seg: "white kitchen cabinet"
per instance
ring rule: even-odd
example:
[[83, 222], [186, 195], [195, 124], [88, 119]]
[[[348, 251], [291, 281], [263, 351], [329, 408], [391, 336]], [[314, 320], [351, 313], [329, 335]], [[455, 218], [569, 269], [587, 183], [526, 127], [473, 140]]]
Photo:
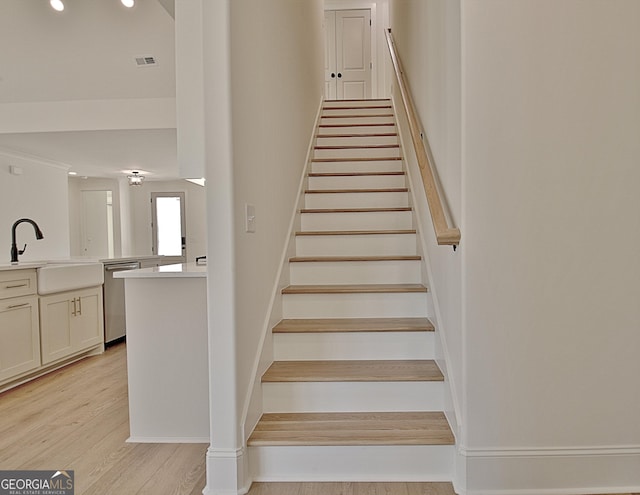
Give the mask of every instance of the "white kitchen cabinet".
[[80, 290], [58, 293], [40, 297], [40, 324], [42, 359], [43, 365], [59, 360], [103, 343], [103, 319], [102, 286]]
[[7, 381], [11, 378], [38, 368], [41, 364], [40, 355], [40, 346], [38, 316], [38, 299], [37, 295], [0, 299], [0, 383]]

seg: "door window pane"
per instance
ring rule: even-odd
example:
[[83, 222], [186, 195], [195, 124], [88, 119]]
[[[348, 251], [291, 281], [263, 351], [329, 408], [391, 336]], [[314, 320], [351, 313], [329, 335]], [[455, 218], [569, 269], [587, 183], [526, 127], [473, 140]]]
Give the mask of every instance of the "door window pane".
[[182, 256], [182, 239], [183, 235], [182, 230], [181, 197], [156, 197], [157, 233], [157, 254], [165, 256]]

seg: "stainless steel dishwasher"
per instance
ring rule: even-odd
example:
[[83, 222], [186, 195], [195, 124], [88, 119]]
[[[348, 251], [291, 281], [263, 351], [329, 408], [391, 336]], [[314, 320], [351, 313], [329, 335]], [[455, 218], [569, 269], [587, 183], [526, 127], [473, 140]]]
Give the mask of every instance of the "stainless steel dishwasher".
[[104, 317], [105, 345], [113, 344], [124, 340], [126, 335], [126, 321], [125, 304], [124, 279], [114, 279], [113, 274], [119, 271], [140, 269], [140, 261], [131, 261], [125, 262], [104, 263]]

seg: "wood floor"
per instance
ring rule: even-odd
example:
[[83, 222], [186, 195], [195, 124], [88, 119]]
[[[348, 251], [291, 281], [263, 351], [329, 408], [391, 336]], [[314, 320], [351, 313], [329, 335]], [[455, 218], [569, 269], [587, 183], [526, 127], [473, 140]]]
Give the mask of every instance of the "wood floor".
[[353, 482], [334, 482], [330, 483], [254, 483], [247, 495], [455, 495], [450, 483], [375, 483]]
[[0, 395], [0, 469], [75, 470], [76, 495], [135, 495], [139, 494], [190, 495], [201, 494], [205, 484], [205, 454], [208, 444], [129, 444], [125, 442], [129, 436], [126, 362], [126, 347], [122, 344], [110, 349], [101, 356], [92, 357]]

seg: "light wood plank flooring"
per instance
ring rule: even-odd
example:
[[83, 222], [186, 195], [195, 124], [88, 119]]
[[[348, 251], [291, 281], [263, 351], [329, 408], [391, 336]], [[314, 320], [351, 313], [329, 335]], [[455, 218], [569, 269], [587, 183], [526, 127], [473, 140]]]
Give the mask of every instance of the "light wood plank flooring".
[[205, 456], [207, 444], [130, 444], [125, 442], [129, 435], [126, 358], [126, 346], [122, 344], [109, 349], [101, 356], [91, 357], [0, 395], [0, 469], [66, 469], [75, 471], [76, 495], [141, 495], [145, 494], [188, 495], [201, 494], [205, 484]]
[[[283, 482], [279, 483], [254, 483], [247, 495], [456, 495], [450, 483], [395, 482], [381, 483], [355, 482], [324, 482], [310, 483]], [[640, 493], [630, 493], [621, 495], [640, 495]]]
[[335, 482], [331, 483], [254, 483], [247, 495], [455, 495], [450, 483], [375, 483], [353, 482]]

